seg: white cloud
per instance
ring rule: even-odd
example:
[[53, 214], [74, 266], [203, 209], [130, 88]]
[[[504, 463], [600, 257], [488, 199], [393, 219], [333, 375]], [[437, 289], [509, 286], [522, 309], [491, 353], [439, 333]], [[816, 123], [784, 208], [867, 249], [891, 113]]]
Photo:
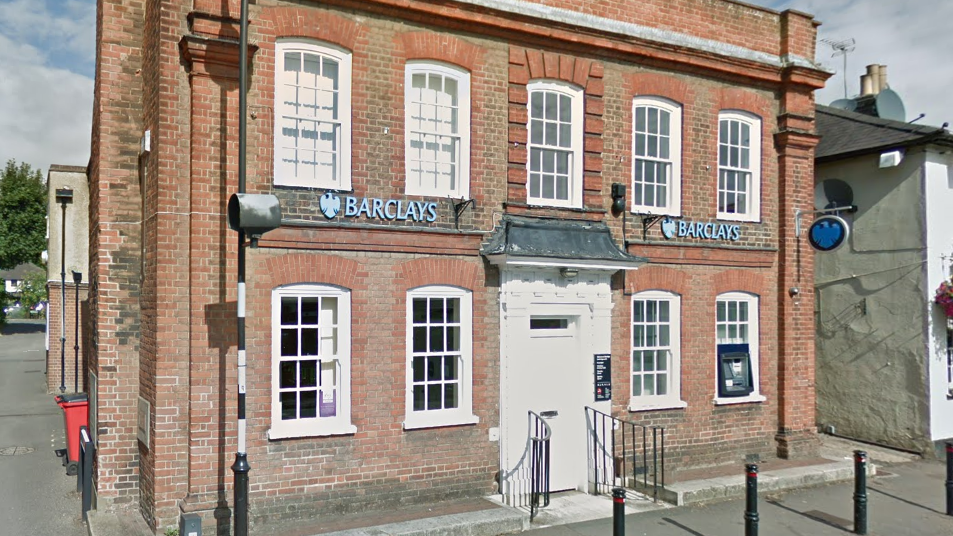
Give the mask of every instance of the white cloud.
[[[792, 9], [813, 14], [821, 24], [817, 38], [841, 41], [851, 38], [856, 40], [855, 49], [847, 57], [847, 88], [849, 97], [860, 93], [860, 78], [869, 64], [887, 65], [888, 85], [904, 100], [908, 122], [922, 113], [927, 115], [917, 123], [938, 126], [945, 122], [953, 123], [953, 99], [949, 97], [953, 82], [953, 66], [950, 61], [950, 54], [953, 49], [953, 30], [949, 29], [953, 16], [953, 2], [946, 0], [778, 0], [756, 2], [777, 9]], [[816, 95], [818, 104], [827, 104], [844, 96], [843, 57], [831, 57], [834, 49], [819, 41], [817, 48], [817, 60], [837, 72]]]
[[[26, 163], [46, 174], [51, 164], [86, 166], [89, 160], [93, 90], [93, 78], [68, 69], [70, 61], [87, 61], [94, 56], [95, 6], [87, 2], [67, 2], [57, 7], [55, 13], [43, 2], [18, 0], [0, 5], [0, 98], [0, 166], [10, 159]], [[62, 56], [55, 64], [53, 54]], [[84, 8], [93, 14], [83, 15]]]

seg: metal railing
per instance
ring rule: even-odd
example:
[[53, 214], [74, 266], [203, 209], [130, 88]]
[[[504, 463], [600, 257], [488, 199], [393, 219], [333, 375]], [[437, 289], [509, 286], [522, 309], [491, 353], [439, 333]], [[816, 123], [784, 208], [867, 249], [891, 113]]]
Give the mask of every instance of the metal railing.
[[500, 486], [506, 505], [530, 508], [530, 522], [534, 519], [539, 509], [548, 506], [550, 501], [550, 448], [551, 430], [548, 424], [536, 412], [528, 411], [528, 429], [526, 447], [520, 459], [509, 472], [500, 474]]
[[93, 441], [90, 436], [89, 431], [87, 426], [81, 426], [79, 437], [79, 456], [77, 476], [77, 492], [81, 493], [82, 520], [88, 522], [87, 515], [91, 508], [93, 491], [92, 484], [92, 472], [95, 453], [95, 446]]
[[596, 494], [611, 493], [612, 488], [620, 486], [640, 491], [646, 492], [650, 489], [654, 501], [658, 502], [659, 487], [665, 488], [665, 428], [660, 426], [648, 426], [616, 418], [587, 406], [585, 410], [588, 431], [589, 475], [592, 492]]

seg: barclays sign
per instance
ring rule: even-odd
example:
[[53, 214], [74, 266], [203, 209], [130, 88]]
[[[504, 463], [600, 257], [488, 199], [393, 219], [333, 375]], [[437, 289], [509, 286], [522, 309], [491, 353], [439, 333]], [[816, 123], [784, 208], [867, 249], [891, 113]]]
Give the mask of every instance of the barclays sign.
[[676, 237], [683, 238], [701, 238], [711, 240], [716, 240], [739, 241], [741, 234], [741, 229], [740, 225], [734, 224], [725, 224], [706, 222], [697, 222], [681, 220], [676, 221], [670, 218], [664, 218], [661, 223], [661, 231], [663, 236], [667, 239], [671, 239]]
[[420, 222], [424, 221], [430, 223], [434, 222], [437, 217], [436, 212], [437, 202], [429, 202], [371, 198], [360, 198], [349, 196], [340, 197], [331, 192], [327, 192], [319, 198], [319, 206], [322, 213], [329, 220], [333, 219], [343, 212], [343, 217], [354, 218], [364, 216], [369, 219], [378, 219], [386, 221], [404, 221], [408, 220]]

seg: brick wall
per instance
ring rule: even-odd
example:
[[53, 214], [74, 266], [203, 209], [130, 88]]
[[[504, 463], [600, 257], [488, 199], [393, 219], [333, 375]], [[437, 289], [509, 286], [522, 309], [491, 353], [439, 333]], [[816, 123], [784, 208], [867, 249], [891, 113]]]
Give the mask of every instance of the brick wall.
[[130, 507], [136, 503], [138, 496], [139, 451], [136, 440], [136, 410], [139, 376], [139, 354], [140, 232], [141, 218], [138, 169], [139, 141], [142, 135], [141, 59], [145, 4], [140, 1], [103, 1], [98, 6], [92, 143], [90, 165], [90, 312], [93, 329], [89, 368], [99, 377], [99, 445], [95, 477], [98, 507], [102, 509]]
[[[709, 51], [691, 50], [520, 18], [465, 4], [381, 1], [322, 5], [255, 4], [251, 7], [247, 191], [276, 193], [288, 222], [247, 253], [248, 443], [252, 521], [385, 507], [493, 492], [500, 445], [488, 440], [488, 429], [499, 425], [499, 273], [479, 257], [479, 246], [504, 213], [606, 221], [632, 254], [647, 256], [654, 265], [614, 279], [613, 354], [628, 363], [630, 293], [656, 287], [682, 295], [682, 392], [688, 408], [631, 414], [620, 397], [613, 411], [624, 418], [670, 426], [669, 447], [682, 465], [705, 465], [756, 455], [811, 453], [813, 409], [813, 344], [804, 344], [803, 333], [811, 333], [812, 303], [790, 299], [786, 288], [813, 278], [810, 252], [793, 235], [790, 213], [810, 205], [814, 89], [826, 75], [807, 68], [770, 66]], [[100, 376], [100, 454], [97, 482], [101, 506], [136, 504], [155, 530], [174, 525], [181, 512], [199, 512], [221, 533], [229, 527], [236, 437], [236, 237], [225, 225], [224, 204], [237, 187], [238, 86], [237, 1], [104, 2], [99, 30], [92, 161], [91, 314], [94, 327], [89, 366]], [[404, 63], [422, 58], [453, 64], [471, 73], [471, 207], [455, 223], [449, 201], [439, 200], [438, 222], [386, 222], [362, 227], [330, 222], [318, 213], [315, 189], [273, 187], [275, 41], [286, 36], [311, 39], [352, 50], [352, 192], [353, 196], [404, 197]], [[631, 184], [632, 98], [640, 94], [666, 97], [683, 105], [682, 213], [687, 219], [714, 220], [717, 178], [717, 117], [721, 110], [741, 109], [761, 117], [762, 221], [748, 224], [739, 243], [712, 245], [695, 238], [672, 244], [631, 214], [626, 223], [608, 212], [611, 183]], [[359, 431], [352, 436], [267, 440], [271, 407], [271, 291], [278, 285], [302, 282], [339, 284], [352, 290], [352, 419]], [[481, 421], [476, 426], [402, 431], [405, 363], [405, 300], [408, 287], [441, 283], [459, 285], [474, 291], [474, 409]], [[731, 1], [698, 0], [570, 3], [556, 0], [545, 4], [708, 39], [768, 54], [813, 57], [814, 22], [793, 11], [780, 14]], [[585, 89], [583, 209], [562, 211], [526, 205], [526, 84], [535, 79], [560, 79]], [[714, 296], [731, 289], [760, 296], [761, 390], [765, 403], [713, 406]], [[137, 397], [152, 403], [150, 445], [139, 445], [134, 434]], [[627, 394], [628, 366], [615, 366], [616, 393]], [[152, 131], [152, 151], [140, 156], [137, 143], [145, 129]]]

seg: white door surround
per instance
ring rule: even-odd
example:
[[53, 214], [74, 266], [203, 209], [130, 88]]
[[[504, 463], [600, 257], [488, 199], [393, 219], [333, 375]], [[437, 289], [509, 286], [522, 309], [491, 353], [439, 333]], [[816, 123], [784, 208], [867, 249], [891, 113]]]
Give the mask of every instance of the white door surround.
[[587, 471], [585, 405], [607, 413], [611, 412], [611, 402], [594, 402], [593, 354], [611, 352], [611, 271], [581, 270], [576, 277], [564, 278], [555, 267], [508, 267], [501, 270], [501, 474], [508, 475], [526, 460], [528, 409], [537, 413], [550, 412], [545, 417], [552, 430], [550, 449], [550, 490], [555, 491], [565, 489], [587, 490], [588, 475]]

